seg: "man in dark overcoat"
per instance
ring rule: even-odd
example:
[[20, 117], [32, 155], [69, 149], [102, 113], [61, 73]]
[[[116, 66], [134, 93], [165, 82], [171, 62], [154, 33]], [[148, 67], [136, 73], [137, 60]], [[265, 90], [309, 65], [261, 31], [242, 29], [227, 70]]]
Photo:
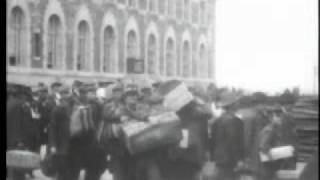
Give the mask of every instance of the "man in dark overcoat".
[[[7, 151], [10, 150], [20, 149], [27, 150], [35, 152], [39, 152], [40, 142], [40, 134], [38, 124], [34, 121], [32, 117], [30, 104], [31, 100], [31, 89], [22, 85], [16, 84], [12, 86], [11, 92], [8, 93], [9, 98], [7, 102]], [[14, 179], [23, 179], [26, 173], [32, 175], [32, 172], [29, 171], [13, 170], [12, 175]]]
[[70, 100], [68, 87], [64, 86], [60, 86], [59, 91], [54, 93], [59, 93], [60, 99], [52, 99], [52, 103], [56, 102], [53, 107], [51, 114], [50, 123], [50, 138], [49, 136], [50, 154], [54, 155], [57, 169], [57, 180], [70, 180], [70, 164], [68, 163], [69, 157], [70, 136], [70, 132], [69, 128], [70, 124], [70, 118], [72, 111], [72, 103]]
[[[63, 89], [62, 88], [60, 104], [53, 111], [52, 125], [53, 133], [53, 147], [56, 147], [56, 153], [59, 157], [60, 167], [58, 178], [62, 180], [76, 180], [78, 177], [81, 169], [85, 169], [85, 180], [98, 180], [105, 169], [105, 157], [103, 151], [98, 146], [95, 135], [96, 131], [96, 125], [97, 127], [100, 116], [100, 111], [94, 99], [91, 95], [96, 90], [83, 84], [78, 88], [79, 96], [66, 96], [62, 94], [70, 94]], [[78, 118], [81, 118], [80, 122], [82, 127], [80, 133], [72, 136], [70, 129], [71, 123], [71, 117], [74, 112], [75, 108], [80, 106], [83, 107]]]
[[113, 83], [115, 84], [110, 85], [112, 89], [112, 97], [106, 97], [110, 99], [104, 104], [103, 111], [103, 120], [100, 126], [101, 127], [98, 138], [100, 143], [108, 153], [110, 158], [110, 170], [115, 180], [129, 180], [131, 177], [129, 173], [129, 169], [130, 167], [128, 163], [129, 156], [127, 151], [124, 145], [120, 140], [116, 130], [118, 126], [121, 122], [121, 116], [123, 107], [122, 98], [123, 92], [123, 88], [122, 84], [118, 83]]
[[243, 123], [235, 114], [235, 105], [238, 99], [238, 95], [229, 92], [225, 92], [220, 95], [218, 106], [222, 107], [224, 112], [222, 114], [211, 127], [211, 137], [210, 141], [211, 157], [215, 163], [217, 171], [216, 178], [218, 180], [235, 180], [237, 177], [235, 170], [239, 165], [240, 167], [244, 158], [244, 130]]
[[83, 102], [88, 108], [90, 116], [93, 126], [83, 137], [88, 138], [87, 142], [87, 146], [84, 150], [87, 155], [83, 160], [83, 165], [86, 171], [85, 180], [98, 180], [104, 171], [107, 167], [107, 152], [100, 146], [96, 137], [97, 132], [101, 121], [102, 121], [102, 105], [98, 101], [96, 94], [96, 88], [94, 84], [83, 84], [80, 90], [80, 94], [85, 94], [86, 102]]
[[208, 121], [212, 116], [211, 112], [203, 103], [198, 101], [195, 99], [187, 105], [178, 111], [177, 114], [181, 120], [182, 123], [181, 128], [188, 131], [188, 148], [182, 148], [177, 145], [176, 147], [170, 148], [168, 155], [169, 159], [168, 164], [164, 167], [166, 172], [164, 172], [169, 179], [184, 179], [193, 180], [197, 179], [206, 159], [205, 155], [208, 149], [207, 145], [208, 143]]

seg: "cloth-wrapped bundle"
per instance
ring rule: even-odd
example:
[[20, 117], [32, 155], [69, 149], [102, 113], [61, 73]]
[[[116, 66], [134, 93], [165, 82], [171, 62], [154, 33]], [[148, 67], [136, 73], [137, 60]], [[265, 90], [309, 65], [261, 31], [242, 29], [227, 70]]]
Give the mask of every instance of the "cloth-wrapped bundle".
[[[159, 147], [178, 143], [182, 138], [180, 126], [180, 122], [179, 118], [175, 115], [171, 113], [165, 113], [154, 117], [150, 117], [150, 122], [133, 122], [126, 124], [122, 126], [122, 130], [124, 135], [124, 140], [130, 154], [135, 154], [148, 151]], [[162, 120], [158, 119], [162, 117]]]
[[176, 80], [171, 80], [173, 81], [168, 81], [164, 83], [160, 84], [160, 85], [157, 91], [162, 97], [163, 95], [163, 105], [164, 107], [173, 111], [177, 111], [179, 110], [188, 104], [194, 99], [193, 95], [189, 91], [187, 87], [184, 83], [181, 82]]
[[39, 168], [41, 159], [40, 155], [26, 150], [10, 150], [6, 152], [6, 165], [9, 167], [19, 169], [30, 169], [30, 170]]
[[281, 147], [277, 147], [270, 149], [269, 153], [270, 155], [270, 157], [269, 157], [264, 154], [260, 152], [260, 157], [262, 162], [272, 161], [280, 159], [284, 159], [288, 158], [293, 157], [294, 153], [294, 147], [292, 146], [279, 146]]

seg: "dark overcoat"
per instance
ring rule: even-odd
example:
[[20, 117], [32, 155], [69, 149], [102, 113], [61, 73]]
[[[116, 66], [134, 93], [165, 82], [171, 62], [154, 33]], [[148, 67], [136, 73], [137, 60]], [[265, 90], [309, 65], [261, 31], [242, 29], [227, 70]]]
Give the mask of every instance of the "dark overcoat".
[[66, 102], [62, 102], [62, 103], [58, 105], [53, 107], [51, 115], [50, 130], [50, 135], [51, 135], [49, 140], [50, 146], [56, 147], [56, 150], [57, 154], [67, 154], [69, 148], [70, 142], [70, 128], [69, 130], [70, 122], [70, 118], [72, 111], [72, 107], [70, 103]]
[[221, 166], [228, 167], [232, 168], [236, 166], [236, 163], [244, 158], [244, 129], [243, 122], [237, 117], [236, 117], [234, 113], [229, 112], [225, 112], [216, 121], [211, 128], [212, 137], [211, 135], [210, 145], [211, 157], [215, 162], [217, 166]]
[[7, 105], [7, 149], [12, 149], [16, 148], [19, 143], [23, 144], [24, 148], [28, 149], [32, 151], [38, 151], [40, 146], [40, 133], [38, 125], [32, 118], [30, 106], [28, 106], [25, 102], [21, 100], [16, 97], [13, 97], [8, 100]]

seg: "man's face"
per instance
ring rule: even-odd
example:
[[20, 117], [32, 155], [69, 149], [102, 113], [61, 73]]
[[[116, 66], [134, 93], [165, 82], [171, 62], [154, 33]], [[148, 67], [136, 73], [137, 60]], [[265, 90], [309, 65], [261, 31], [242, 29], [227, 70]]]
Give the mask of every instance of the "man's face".
[[36, 93], [33, 93], [32, 97], [34, 101], [39, 101], [40, 99], [40, 94]]
[[67, 99], [69, 97], [69, 93], [67, 92], [62, 92], [60, 93], [61, 99]]
[[58, 86], [54, 86], [52, 89], [52, 93], [57, 93], [58, 92], [60, 87]]
[[89, 100], [94, 100], [96, 97], [96, 93], [93, 91], [89, 91], [89, 93], [88, 91], [86, 95], [88, 99]]
[[112, 92], [113, 99], [118, 100], [120, 100], [122, 96], [122, 94], [123, 94], [121, 90], [116, 90]]
[[150, 99], [152, 92], [151, 94], [151, 90], [144, 90], [146, 91], [142, 91], [142, 95], [145, 100]]
[[212, 103], [211, 108], [213, 114], [216, 118], [220, 117], [223, 111], [222, 107], [218, 104]]
[[279, 112], [273, 112], [271, 116], [272, 123], [273, 121], [275, 124], [279, 124], [279, 126], [282, 122], [281, 116]]
[[127, 95], [125, 99], [125, 104], [129, 105], [133, 105], [137, 103], [138, 98], [137, 95], [136, 95], [130, 94], [132, 95]]

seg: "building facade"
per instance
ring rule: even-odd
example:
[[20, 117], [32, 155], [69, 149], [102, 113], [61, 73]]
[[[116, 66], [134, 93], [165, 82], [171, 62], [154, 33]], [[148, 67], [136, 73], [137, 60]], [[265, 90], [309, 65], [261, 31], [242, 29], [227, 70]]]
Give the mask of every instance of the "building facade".
[[121, 78], [127, 74], [127, 64], [130, 59], [134, 58], [143, 60], [144, 66], [144, 74], [160, 76], [165, 79], [170, 78], [192, 81], [214, 82], [215, 77], [214, 40], [214, 0], [7, 0], [7, 81], [30, 83], [61, 81], [70, 82], [75, 79], [86, 80], [103, 80], [113, 78]]

